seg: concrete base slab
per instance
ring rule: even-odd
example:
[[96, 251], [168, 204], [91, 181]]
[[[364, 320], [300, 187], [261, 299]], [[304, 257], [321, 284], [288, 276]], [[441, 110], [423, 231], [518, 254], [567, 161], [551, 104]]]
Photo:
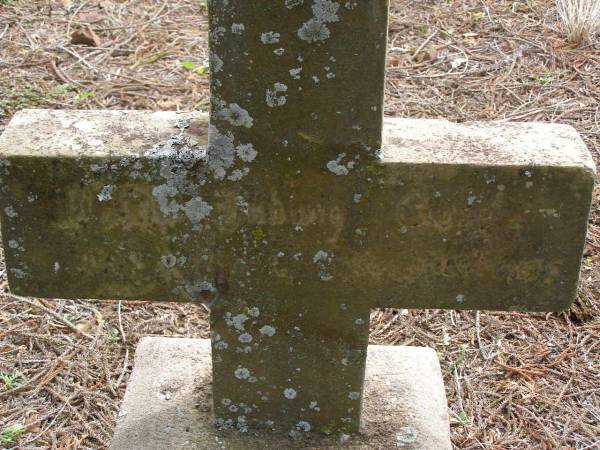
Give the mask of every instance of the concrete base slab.
[[345, 435], [323, 436], [315, 433], [293, 432], [290, 437], [259, 432], [217, 431], [213, 426], [211, 387], [211, 372], [210, 341], [206, 339], [148, 337], [140, 340], [136, 353], [133, 371], [121, 408], [114, 438], [111, 445], [111, 450], [269, 449], [330, 449], [337, 448], [360, 449], [375, 449], [442, 450], [451, 449], [449, 422], [445, 392], [437, 355], [430, 348], [394, 346], [369, 346], [368, 351], [361, 434], [352, 436]]

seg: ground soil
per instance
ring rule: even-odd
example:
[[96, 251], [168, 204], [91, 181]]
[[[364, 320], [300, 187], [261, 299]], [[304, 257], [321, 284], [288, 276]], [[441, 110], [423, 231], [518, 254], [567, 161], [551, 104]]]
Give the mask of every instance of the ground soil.
[[[463, 449], [600, 449], [600, 210], [596, 192], [577, 302], [567, 313], [539, 314], [428, 310], [374, 310], [371, 319], [371, 342], [377, 343], [432, 346], [439, 353], [445, 378], [454, 446]], [[600, 157], [600, 43], [576, 46], [566, 41], [558, 26], [552, 1], [461, 0], [392, 0], [386, 110], [388, 116], [442, 118], [455, 121], [496, 120], [561, 122], [571, 124], [580, 132], [597, 162]], [[87, 108], [192, 110], [208, 108], [207, 40], [207, 16], [200, 0], [34, 0], [0, 0], [0, 132], [17, 110], [29, 107], [65, 109]], [[130, 371], [136, 342], [143, 335], [208, 337], [207, 311], [194, 305], [104, 301], [23, 299], [10, 296], [3, 269], [0, 305], [0, 373], [16, 376], [0, 383], [0, 432], [20, 423], [26, 429], [9, 448], [40, 449], [107, 448]], [[77, 45], [71, 43], [70, 35], [77, 30]]]

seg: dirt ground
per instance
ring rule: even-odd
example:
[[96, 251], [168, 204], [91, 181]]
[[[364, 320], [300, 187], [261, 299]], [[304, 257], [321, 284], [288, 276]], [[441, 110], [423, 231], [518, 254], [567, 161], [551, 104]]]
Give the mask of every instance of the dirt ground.
[[[371, 341], [377, 343], [432, 346], [439, 353], [446, 382], [454, 446], [463, 449], [600, 449], [600, 210], [596, 194], [582, 269], [582, 277], [577, 304], [567, 313], [540, 314], [440, 311], [374, 310], [371, 319]], [[388, 116], [443, 118], [455, 121], [489, 120], [566, 122], [578, 129], [598, 162], [600, 155], [600, 43], [576, 48], [567, 42], [558, 28], [552, 0], [507, 1], [503, 0], [392, 0], [386, 112]], [[207, 16], [201, 0], [0, 0], [0, 132], [17, 110], [30, 107], [70, 109], [104, 108], [123, 109], [208, 109]], [[120, 402], [129, 376], [135, 345], [141, 335], [208, 337], [207, 311], [194, 305], [72, 300], [41, 300], [10, 297], [3, 267], [0, 312], [0, 441], [5, 448], [44, 449], [106, 448], [110, 440]], [[80, 42], [96, 43], [95, 47], [71, 44], [69, 35], [77, 30]]]

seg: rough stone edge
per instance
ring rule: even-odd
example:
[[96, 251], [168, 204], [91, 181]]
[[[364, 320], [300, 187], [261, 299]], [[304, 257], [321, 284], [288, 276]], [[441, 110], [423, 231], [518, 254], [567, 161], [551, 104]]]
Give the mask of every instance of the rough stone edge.
[[452, 164], [490, 166], [561, 167], [574, 167], [595, 174], [595, 165], [591, 154], [577, 131], [571, 125], [536, 122], [477, 122], [455, 123], [446, 120], [430, 119], [387, 118], [384, 127], [384, 140], [383, 163]]
[[[552, 166], [580, 168], [594, 176], [596, 169], [592, 156], [577, 131], [570, 125], [535, 122], [526, 123], [510, 122], [478, 122], [458, 123], [434, 119], [384, 118], [383, 163], [450, 164], [463, 164], [493, 166], [505, 165], [514, 166]], [[185, 113], [169, 111], [79, 110], [58, 110], [26, 109], [15, 114], [0, 137], [0, 158], [8, 158], [16, 156], [44, 156], [37, 152], [47, 152], [52, 156], [73, 156], [74, 150], [67, 144], [76, 140], [83, 148], [76, 153], [87, 150], [95, 156], [100, 157], [116, 152], [119, 156], [136, 155], [143, 144], [156, 141], [158, 137], [178, 132], [174, 126], [177, 120], [194, 114], [198, 129], [208, 127], [208, 113]], [[126, 143], [121, 136], [136, 136], [140, 142]], [[115, 129], [120, 129], [122, 133], [115, 133]]]
[[[147, 337], [140, 340], [136, 352], [133, 371], [121, 407], [111, 450], [160, 449], [219, 449], [254, 448], [267, 449], [290, 448], [399, 448], [411, 450], [436, 450], [451, 449], [449, 423], [446, 398], [438, 358], [433, 349], [418, 347], [386, 346], [369, 346], [363, 413], [363, 436], [359, 438], [340, 436], [324, 439], [317, 436], [301, 436], [297, 442], [286, 436], [258, 435], [240, 435], [234, 432], [220, 433], [214, 430], [210, 414], [211, 408], [209, 398], [211, 374], [210, 341], [206, 339]], [[206, 400], [198, 405], [199, 397]], [[340, 438], [348, 441], [340, 445]], [[199, 420], [206, 422], [197, 427]]]
[[16, 113], [0, 136], [0, 158], [23, 157], [61, 157], [65, 158], [85, 156], [99, 158], [140, 156], [144, 149], [170, 136], [180, 133], [181, 129], [176, 126], [180, 122], [195, 120], [195, 128], [186, 129], [187, 132], [208, 134], [208, 113], [200, 112], [153, 111], [125, 110], [59, 110], [25, 109]]

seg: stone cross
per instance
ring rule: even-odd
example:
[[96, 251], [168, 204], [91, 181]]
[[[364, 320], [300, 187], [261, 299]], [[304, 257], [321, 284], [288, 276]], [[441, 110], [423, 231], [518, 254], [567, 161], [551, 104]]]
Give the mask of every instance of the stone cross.
[[593, 163], [579, 136], [568, 126], [536, 124], [452, 124], [442, 121], [382, 119], [388, 14], [388, 0], [360, 1], [305, 0], [247, 1], [210, 1], [211, 117], [171, 113], [28, 111], [17, 114], [0, 140], [2, 229], [11, 291], [18, 294], [46, 297], [202, 302], [211, 307], [214, 412], [216, 426], [275, 430], [358, 431], [371, 307], [383, 307], [557, 311], [570, 305], [576, 290], [594, 177]]

